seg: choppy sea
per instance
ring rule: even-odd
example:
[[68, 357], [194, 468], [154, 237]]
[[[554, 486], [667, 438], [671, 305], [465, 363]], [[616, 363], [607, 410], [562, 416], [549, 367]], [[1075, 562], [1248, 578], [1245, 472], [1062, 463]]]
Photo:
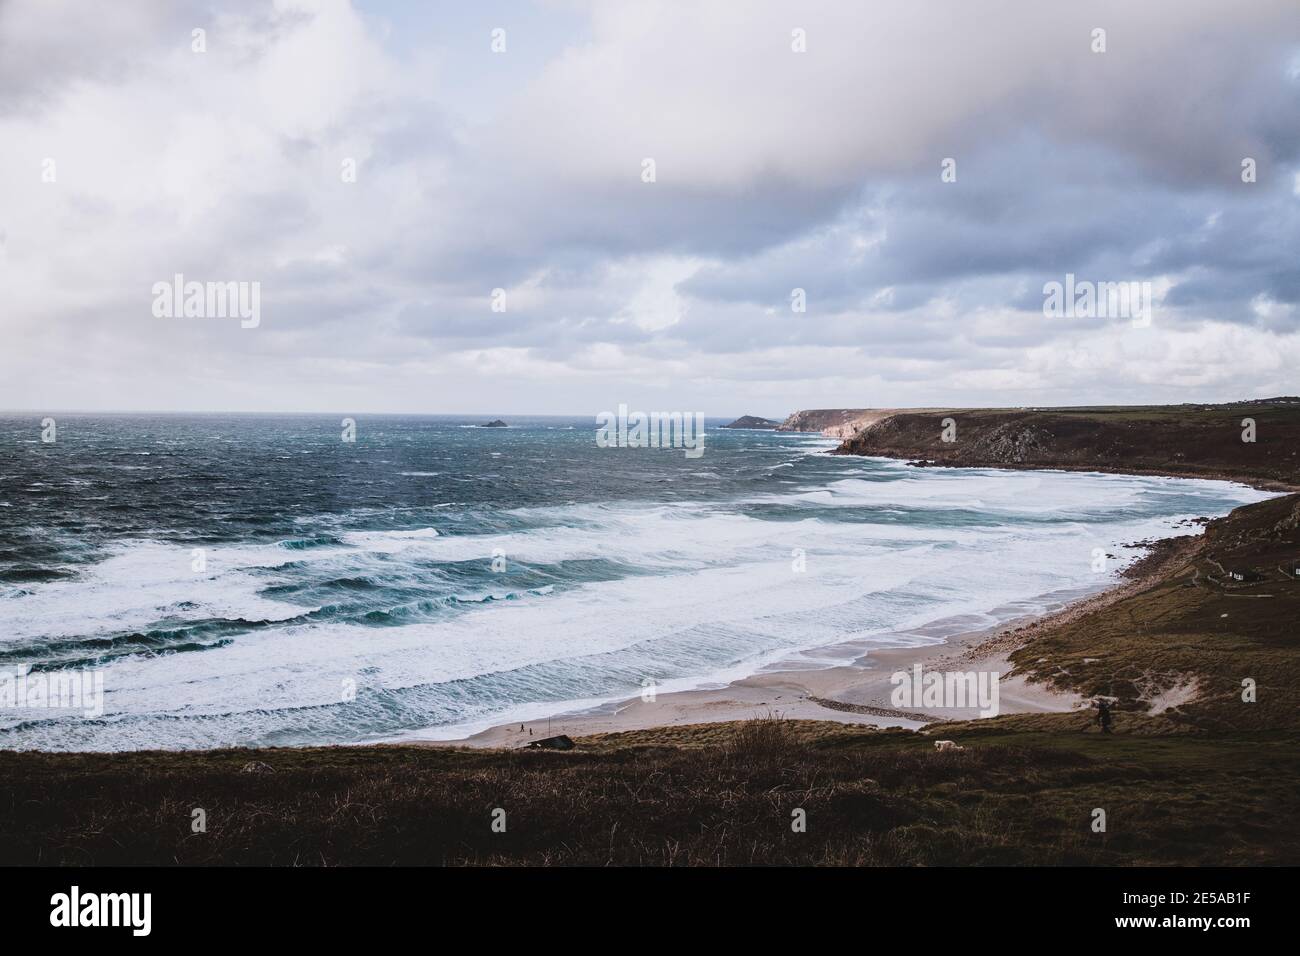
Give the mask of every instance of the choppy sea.
[[0, 672], [94, 668], [104, 676], [104, 714], [0, 709], [0, 747], [102, 750], [341, 743], [460, 735], [497, 722], [527, 719], [631, 696], [652, 681], [661, 691], [712, 684], [772, 666], [826, 666], [847, 641], [859, 647], [927, 639], [906, 634], [948, 621], [976, 628], [1042, 609], [1111, 581], [1142, 539], [1200, 530], [1186, 519], [1218, 515], [1267, 495], [1230, 483], [1081, 473], [914, 468], [899, 462], [828, 455], [835, 443], [812, 435], [721, 429], [710, 419], [701, 458], [673, 449], [597, 447], [594, 419], [508, 417], [509, 429], [476, 427], [494, 416], [357, 416], [356, 442], [343, 442], [340, 416], [58, 415], [56, 441], [42, 442], [40, 416], [0, 416]]

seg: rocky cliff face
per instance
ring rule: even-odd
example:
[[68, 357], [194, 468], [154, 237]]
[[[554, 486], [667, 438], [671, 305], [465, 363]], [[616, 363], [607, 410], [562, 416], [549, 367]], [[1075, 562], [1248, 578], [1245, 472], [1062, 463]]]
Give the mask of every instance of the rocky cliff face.
[[[902, 412], [866, 422], [838, 448], [837, 453], [923, 460], [933, 464], [959, 466], [1056, 468], [1227, 478], [1285, 490], [1300, 488], [1300, 408], [1293, 404], [1244, 403], [1239, 405], [1123, 408], [941, 410]], [[1254, 422], [1255, 441], [1243, 441], [1243, 420]], [[945, 442], [945, 418], [954, 423]]]
[[[871, 409], [814, 409], [793, 412], [779, 427], [779, 431], [822, 432], [832, 428], [840, 429], [851, 424], [855, 420], [870, 413]], [[847, 434], [834, 437], [847, 437]]]

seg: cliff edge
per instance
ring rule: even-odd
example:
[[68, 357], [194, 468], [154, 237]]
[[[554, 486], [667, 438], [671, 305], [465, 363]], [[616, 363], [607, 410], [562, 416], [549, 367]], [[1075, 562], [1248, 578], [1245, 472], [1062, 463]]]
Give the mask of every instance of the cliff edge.
[[883, 415], [870, 422], [859, 418], [857, 427], [835, 453], [921, 460], [925, 464], [958, 467], [1056, 468], [1235, 480], [1274, 490], [1300, 491], [1300, 403], [1293, 399], [1272, 399], [1216, 405], [1206, 405], [906, 411]]

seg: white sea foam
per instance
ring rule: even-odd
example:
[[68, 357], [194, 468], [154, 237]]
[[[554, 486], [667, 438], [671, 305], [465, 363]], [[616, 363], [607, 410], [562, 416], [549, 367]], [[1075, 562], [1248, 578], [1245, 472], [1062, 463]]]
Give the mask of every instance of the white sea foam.
[[[1103, 586], [1135, 551], [1130, 541], [1198, 530], [1178, 522], [1268, 496], [1228, 483], [1105, 475], [863, 467], [863, 473], [734, 503], [588, 504], [517, 510], [506, 515], [522, 530], [495, 534], [449, 534], [430, 528], [344, 532], [337, 543], [291, 551], [273, 542], [209, 548], [206, 573], [191, 572], [189, 548], [153, 541], [128, 541], [77, 580], [36, 585], [6, 604], [5, 641], [145, 628], [163, 617], [286, 620], [305, 609], [262, 596], [267, 585], [300, 578], [306, 572], [422, 575], [426, 566], [491, 559], [497, 552], [526, 567], [580, 560], [609, 561], [636, 573], [557, 588], [490, 588], [517, 599], [483, 603], [444, 618], [382, 628], [334, 621], [256, 629], [203, 653], [121, 657], [105, 666], [105, 721], [31, 729], [22, 745], [61, 747], [215, 746], [239, 737], [273, 743], [299, 708], [322, 708], [312, 720], [324, 722], [348, 681], [382, 694], [348, 706], [339, 740], [382, 735], [382, 698], [458, 681], [503, 682], [473, 715], [428, 732], [443, 737], [515, 714], [555, 711], [617, 696], [602, 676], [622, 668], [658, 680], [665, 690], [749, 673], [771, 662], [847, 642], [898, 641], [893, 632], [960, 615], [992, 623], [996, 608], [1046, 608], [1061, 592]], [[591, 688], [559, 702], [527, 674], [540, 666]], [[1100, 574], [1094, 569], [1095, 547], [1120, 558]], [[519, 700], [521, 685], [538, 698]]]
[[183, 621], [217, 617], [250, 620], [283, 620], [301, 614], [303, 609], [258, 596], [270, 581], [255, 574], [254, 569], [292, 562], [294, 555], [281, 551], [277, 557], [271, 548], [206, 548], [206, 570], [192, 571], [192, 548], [151, 540], [127, 540], [116, 545], [111, 556], [81, 572], [77, 579], [27, 586], [25, 595], [5, 605], [6, 619], [0, 629], [0, 645], [40, 639], [95, 635], [144, 629], [165, 618]]

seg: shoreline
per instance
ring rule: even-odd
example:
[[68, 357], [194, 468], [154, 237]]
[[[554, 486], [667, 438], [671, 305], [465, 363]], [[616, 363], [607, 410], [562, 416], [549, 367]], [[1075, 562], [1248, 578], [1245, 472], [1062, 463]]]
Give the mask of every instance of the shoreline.
[[869, 455], [842, 451], [837, 447], [828, 454], [901, 462], [911, 467], [1021, 471], [1053, 471], [1141, 477], [1157, 477], [1184, 480], [1219, 481], [1243, 485], [1252, 489], [1281, 495], [1300, 493], [1300, 484], [1265, 478], [1242, 477], [1226, 472], [1207, 472], [1171, 473], [1167, 470], [1094, 465], [1050, 464], [1015, 462], [1008, 463], [931, 461], [918, 456]]
[[[609, 707], [559, 713], [545, 719], [496, 725], [460, 738], [444, 740], [405, 740], [399, 745], [486, 749], [515, 749], [550, 736], [567, 735], [571, 738], [779, 716], [788, 719], [829, 721], [850, 725], [923, 731], [946, 722], [982, 718], [978, 708], [913, 707], [905, 711], [891, 706], [892, 674], [919, 665], [928, 670], [992, 671], [999, 674], [999, 714], [1083, 712], [1088, 702], [1076, 694], [1029, 682], [1008, 660], [1010, 655], [1047, 631], [1107, 607], [1159, 582], [1168, 570], [1195, 550], [1198, 535], [1167, 538], [1152, 543], [1150, 551], [1121, 572], [1121, 580], [1041, 614], [1022, 615], [997, 625], [960, 632], [932, 644], [864, 648], [854, 662], [821, 669], [761, 671], [722, 687], [660, 693], [652, 702], [635, 695]], [[915, 630], [900, 635], [922, 637]]]
[[[414, 738], [390, 742], [398, 745], [514, 749], [551, 736], [581, 737], [777, 716], [788, 719], [829, 721], [850, 725], [908, 729], [929, 733], [926, 728], [949, 721], [984, 719], [978, 708], [915, 708], [903, 710], [891, 706], [892, 674], [920, 665], [926, 670], [992, 671], [999, 675], [999, 714], [1066, 713], [1084, 710], [1088, 702], [1078, 695], [1030, 682], [1009, 663], [1009, 656], [1049, 630], [1109, 606], [1160, 582], [1169, 571], [1196, 551], [1202, 533], [1170, 536], [1145, 542], [1146, 552], [1120, 572], [1117, 581], [1042, 613], [1024, 615], [990, 626], [952, 633], [932, 643], [864, 648], [851, 662], [820, 669], [766, 669], [719, 687], [659, 693], [653, 701], [634, 696], [594, 708], [559, 712], [539, 720], [503, 723], [457, 738], [437, 740]], [[1238, 478], [1206, 479], [1192, 480], [1229, 480], [1264, 491], [1277, 491]], [[893, 633], [901, 637], [924, 638], [923, 628]], [[859, 644], [848, 642], [819, 649], [826, 652]], [[942, 619], [924, 627], [942, 626]]]
[[[438, 738], [419, 736], [439, 729], [434, 727], [386, 738], [342, 743], [290, 745], [282, 749], [382, 747], [425, 747], [480, 750], [517, 749], [550, 736], [586, 737], [742, 721], [768, 717], [837, 723], [848, 726], [913, 730], [928, 734], [934, 725], [1007, 715], [1085, 713], [1090, 703], [1075, 693], [1051, 688], [1046, 682], [1032, 683], [1009, 662], [1010, 656], [1041, 635], [1160, 583], [1171, 569], [1198, 550], [1205, 529], [1196, 533], [1155, 538], [1133, 543], [1145, 550], [1112, 581], [1097, 588], [1047, 593], [1047, 608], [963, 631], [952, 627], [963, 615], [937, 619], [917, 627], [792, 653], [841, 661], [826, 667], [798, 667], [783, 661], [718, 686], [660, 692], [650, 701], [637, 695], [587, 704], [529, 720], [498, 723], [456, 737]], [[892, 675], [919, 665], [927, 671], [952, 670], [998, 673], [999, 706], [995, 714], [982, 714], [979, 708], [891, 707]], [[1047, 470], [1162, 477], [1182, 480], [1231, 482], [1275, 495], [1285, 493], [1274, 483], [1244, 477], [1172, 474], [1113, 468], [932, 462], [926, 467], [1001, 470]], [[884, 455], [855, 455], [860, 458], [911, 464], [907, 457]], [[868, 641], [894, 638], [900, 643], [869, 646]], [[189, 751], [151, 748], [147, 752], [181, 754]], [[1253, 504], [1238, 504], [1225, 518]], [[826, 448], [821, 454], [854, 454]], [[1055, 595], [1071, 595], [1058, 602], [1049, 600]]]
[[964, 670], [997, 670], [1000, 675], [1000, 713], [1069, 711], [1076, 706], [1069, 695], [1016, 683], [1004, 652], [975, 653], [1010, 632], [1035, 625], [1109, 593], [1113, 587], [1070, 603], [1046, 615], [1021, 617], [1001, 625], [964, 632], [932, 644], [880, 647], [862, 651], [852, 662], [819, 669], [761, 671], [721, 687], [659, 693], [650, 701], [636, 695], [606, 707], [559, 713], [540, 720], [496, 725], [464, 737], [444, 740], [404, 740], [402, 745], [513, 749], [550, 736], [566, 735], [572, 738], [671, 727], [738, 721], [768, 717], [916, 730], [948, 720], [965, 720], [977, 716], [977, 709], [895, 708], [890, 704], [890, 674], [920, 664], [928, 670], [953, 657], [968, 658]]

